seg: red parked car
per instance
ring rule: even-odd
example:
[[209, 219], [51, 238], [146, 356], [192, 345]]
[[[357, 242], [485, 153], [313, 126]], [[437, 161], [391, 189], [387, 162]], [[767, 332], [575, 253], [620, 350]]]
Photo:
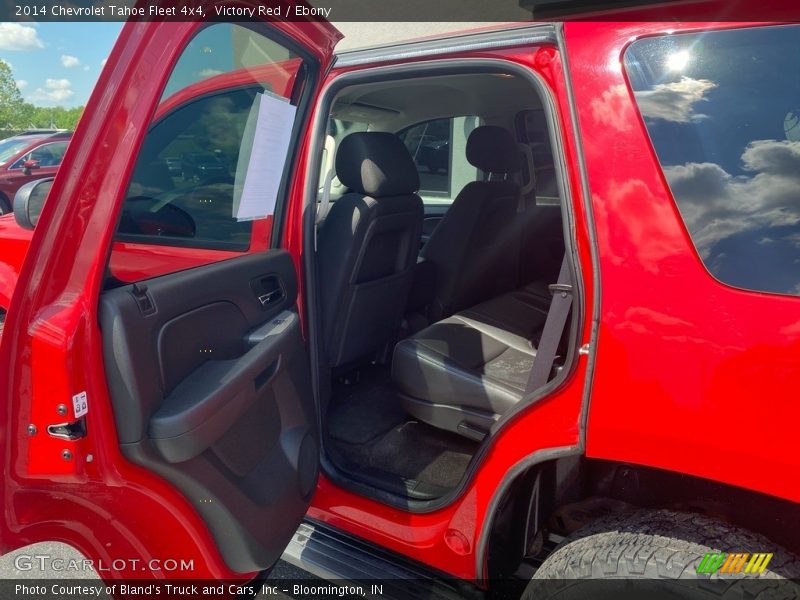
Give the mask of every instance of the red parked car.
[[16, 192], [23, 184], [41, 178], [55, 175], [65, 152], [72, 132], [47, 130], [32, 130], [0, 141], [0, 216], [11, 212], [13, 198]]
[[[0, 532], [6, 552], [32, 542], [60, 539], [110, 569], [99, 572], [108, 583], [145, 578], [235, 581], [231, 594], [245, 590], [281, 557], [329, 579], [403, 578], [411, 588], [436, 582], [432, 593], [471, 595], [515, 584], [528, 597], [591, 597], [594, 578], [701, 581], [666, 591], [697, 598], [737, 579], [800, 579], [800, 458], [794, 446], [800, 384], [800, 137], [798, 121], [800, 26], [775, 22], [710, 22], [718, 13], [734, 19], [727, 2], [692, 4], [695, 20], [675, 21], [668, 8], [636, 9], [619, 21], [527, 24], [334, 55], [339, 33], [327, 23], [130, 23], [122, 30], [41, 211], [42, 188], [22, 189], [0, 237], [17, 258], [0, 275], [9, 309], [0, 355], [5, 512]], [[417, 165], [409, 149], [433, 123], [436, 132], [449, 131], [446, 169]], [[193, 153], [212, 156], [227, 172], [181, 178], [177, 161]], [[761, 4], [761, 19], [786, 19], [785, 12]]]

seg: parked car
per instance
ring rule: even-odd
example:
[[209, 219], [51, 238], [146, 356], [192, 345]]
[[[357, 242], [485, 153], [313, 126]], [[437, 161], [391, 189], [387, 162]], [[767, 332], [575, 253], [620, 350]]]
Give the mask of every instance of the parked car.
[[431, 173], [437, 173], [440, 171], [444, 171], [448, 168], [450, 155], [449, 148], [449, 139], [433, 139], [431, 140], [425, 140], [421, 143], [420, 148], [418, 163], [425, 166]]
[[182, 174], [185, 179], [204, 180], [213, 177], [225, 176], [229, 175], [228, 169], [221, 159], [215, 155], [209, 154], [189, 153], [182, 156], [181, 161]]
[[[623, 583], [629, 597], [707, 597], [751, 579], [790, 598], [800, 574], [800, 458], [792, 442], [800, 415], [800, 304], [797, 105], [800, 27], [762, 2], [759, 15], [774, 22], [675, 20], [675, 6], [630, 9], [614, 21], [523, 24], [334, 55], [340, 35], [328, 22], [269, 21], [258, 30], [227, 23], [130, 22], [124, 26], [42, 209], [35, 182], [18, 193], [13, 217], [0, 218], [0, 261], [0, 300], [9, 311], [0, 346], [0, 426], [6, 550], [49, 539], [70, 543], [93, 560], [116, 565], [99, 573], [108, 583], [187, 578], [250, 586], [281, 557], [321, 577], [353, 582], [391, 576], [419, 597], [490, 594], [510, 586], [527, 598], [595, 597], [597, 576]], [[449, 189], [457, 190], [449, 207], [418, 196], [420, 174], [400, 136], [412, 126], [451, 118]], [[235, 181], [152, 184], [169, 171], [166, 158], [219, 147], [237, 168]], [[250, 66], [221, 73], [217, 55], [237, 66], [246, 57], [280, 57], [258, 72]], [[536, 156], [544, 163], [548, 191], [538, 190]], [[425, 219], [439, 223], [418, 252]], [[357, 124], [340, 137], [330, 118]], [[272, 137], [256, 138], [259, 119]]]
[[31, 130], [0, 141], [0, 216], [11, 211], [12, 203], [15, 193], [23, 184], [33, 180], [54, 175], [59, 166], [71, 137], [71, 132], [51, 130]]

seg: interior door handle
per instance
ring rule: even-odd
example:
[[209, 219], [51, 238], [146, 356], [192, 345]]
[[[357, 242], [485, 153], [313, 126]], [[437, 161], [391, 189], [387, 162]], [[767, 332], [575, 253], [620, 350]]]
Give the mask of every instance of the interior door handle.
[[285, 298], [285, 292], [281, 280], [275, 275], [269, 275], [254, 279], [250, 282], [251, 288], [263, 309], [269, 308], [276, 304]]
[[282, 298], [282, 291], [279, 289], [277, 289], [266, 293], [259, 296], [258, 299], [262, 306], [265, 307], [273, 303]]

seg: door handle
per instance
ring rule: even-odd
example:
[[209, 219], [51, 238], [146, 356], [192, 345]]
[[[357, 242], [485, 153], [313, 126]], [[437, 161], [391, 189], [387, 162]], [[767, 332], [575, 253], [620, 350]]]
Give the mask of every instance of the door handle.
[[250, 282], [251, 288], [260, 305], [262, 310], [266, 310], [285, 298], [284, 288], [279, 278], [273, 274], [255, 279]]
[[265, 307], [269, 305], [282, 298], [282, 290], [278, 289], [266, 293], [259, 296], [258, 299], [262, 306]]
[[82, 417], [75, 421], [49, 425], [47, 428], [47, 432], [51, 437], [73, 441], [85, 437], [86, 433], [86, 428], [85, 417]]

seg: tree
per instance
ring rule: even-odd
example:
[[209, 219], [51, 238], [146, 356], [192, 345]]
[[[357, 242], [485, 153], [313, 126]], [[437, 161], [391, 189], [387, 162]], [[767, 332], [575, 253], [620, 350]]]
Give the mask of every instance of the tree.
[[20, 120], [24, 118], [24, 101], [14, 79], [12, 71], [9, 65], [4, 61], [0, 59], [0, 129], [15, 129], [27, 127]]
[[60, 106], [52, 107], [41, 107], [25, 102], [13, 76], [10, 66], [0, 58], [0, 139], [29, 128], [54, 128], [74, 130], [83, 111], [83, 106], [68, 109]]

